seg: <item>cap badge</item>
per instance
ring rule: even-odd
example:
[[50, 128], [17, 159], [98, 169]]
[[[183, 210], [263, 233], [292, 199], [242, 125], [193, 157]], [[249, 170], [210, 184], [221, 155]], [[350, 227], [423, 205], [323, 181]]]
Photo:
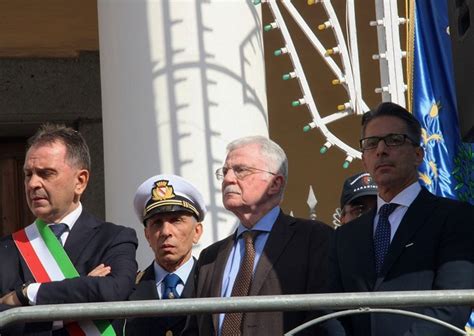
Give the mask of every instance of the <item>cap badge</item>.
[[161, 180], [156, 182], [155, 181], [155, 186], [152, 190], [152, 200], [155, 201], [159, 201], [167, 199], [174, 198], [175, 196], [173, 188], [173, 186], [168, 184], [169, 181], [165, 180]]
[[370, 175], [366, 175], [368, 176], [364, 176], [362, 180], [363, 184], [365, 185], [369, 185], [371, 183], [372, 179]]

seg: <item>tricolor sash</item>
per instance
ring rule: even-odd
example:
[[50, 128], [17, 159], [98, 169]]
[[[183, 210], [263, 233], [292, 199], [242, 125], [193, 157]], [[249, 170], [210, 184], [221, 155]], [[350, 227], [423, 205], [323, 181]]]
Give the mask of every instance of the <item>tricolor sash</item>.
[[[13, 233], [12, 237], [19, 251], [26, 263], [36, 282], [43, 283], [53, 281], [59, 281], [80, 276], [72, 263], [63, 247], [48, 226], [42, 220], [38, 219], [35, 222], [23, 229]], [[95, 335], [115, 336], [116, 335], [111, 325], [108, 321], [100, 320], [94, 321], [81, 321], [64, 324], [70, 336]]]

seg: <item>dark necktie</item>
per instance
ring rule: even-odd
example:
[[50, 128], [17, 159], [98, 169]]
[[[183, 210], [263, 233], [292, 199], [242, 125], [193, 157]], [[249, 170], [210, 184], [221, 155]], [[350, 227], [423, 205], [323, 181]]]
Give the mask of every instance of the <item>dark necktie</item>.
[[62, 234], [68, 230], [68, 228], [67, 224], [61, 223], [57, 223], [59, 224], [53, 224], [49, 226], [49, 227], [60, 243], [62, 246], [62, 242], [60, 238]]
[[382, 206], [379, 211], [379, 217], [377, 226], [375, 231], [374, 238], [375, 264], [375, 268], [377, 276], [381, 270], [383, 265], [384, 259], [388, 251], [390, 243], [391, 231], [391, 225], [388, 219], [390, 215], [399, 205], [394, 203], [389, 203]]
[[[260, 231], [245, 231], [242, 235], [245, 246], [245, 252], [236, 278], [232, 290], [231, 296], [247, 296], [249, 292], [251, 282], [253, 274], [253, 270], [255, 257], [255, 252], [254, 241], [259, 232]], [[244, 313], [226, 313], [224, 319], [221, 332], [221, 336], [240, 335], [241, 333], [241, 327], [244, 316]]]
[[180, 281], [180, 280], [179, 276], [173, 273], [168, 273], [170, 274], [166, 275], [163, 281], [164, 286], [163, 299], [172, 299], [179, 298], [179, 294], [177, 292], [176, 288]]

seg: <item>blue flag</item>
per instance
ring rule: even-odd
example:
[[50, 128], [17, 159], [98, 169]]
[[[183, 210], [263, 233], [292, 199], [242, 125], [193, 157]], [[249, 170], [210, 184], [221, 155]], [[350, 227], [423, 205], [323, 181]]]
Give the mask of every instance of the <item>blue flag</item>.
[[[425, 150], [425, 158], [419, 169], [420, 182], [434, 194], [450, 198], [473, 202], [474, 184], [473, 172], [474, 168], [474, 156], [471, 144], [462, 144], [459, 133], [451, 43], [449, 32], [449, 25], [447, 1], [413, 0], [411, 10], [411, 27], [409, 38], [412, 44], [411, 49], [412, 62], [408, 62], [409, 74], [409, 108], [421, 124], [423, 146]], [[474, 312], [466, 326], [467, 331], [474, 331]]]
[[452, 174], [455, 168], [454, 163], [454, 158], [461, 144], [456, 107], [455, 85], [453, 71], [451, 45], [449, 34], [449, 26], [447, 6], [447, 1], [415, 0], [415, 6], [413, 33], [413, 55], [411, 108], [414, 115], [420, 122], [422, 127], [422, 139], [425, 152], [425, 159], [419, 170], [420, 181], [434, 194], [451, 198], [457, 198], [454, 188], [457, 184]]

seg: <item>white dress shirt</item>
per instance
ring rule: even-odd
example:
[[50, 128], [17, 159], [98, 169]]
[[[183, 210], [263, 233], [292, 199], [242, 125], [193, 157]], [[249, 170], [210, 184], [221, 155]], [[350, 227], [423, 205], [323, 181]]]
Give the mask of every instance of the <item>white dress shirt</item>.
[[[389, 219], [391, 230], [391, 235], [390, 240], [391, 242], [401, 222], [409, 207], [413, 202], [418, 195], [421, 190], [421, 186], [417, 181], [403, 190], [392, 199], [389, 203], [395, 203], [400, 205], [390, 214]], [[373, 233], [375, 234], [376, 229], [379, 217], [379, 213], [380, 209], [384, 204], [389, 204], [377, 195], [377, 211], [376, 215], [374, 219], [374, 224]]]

